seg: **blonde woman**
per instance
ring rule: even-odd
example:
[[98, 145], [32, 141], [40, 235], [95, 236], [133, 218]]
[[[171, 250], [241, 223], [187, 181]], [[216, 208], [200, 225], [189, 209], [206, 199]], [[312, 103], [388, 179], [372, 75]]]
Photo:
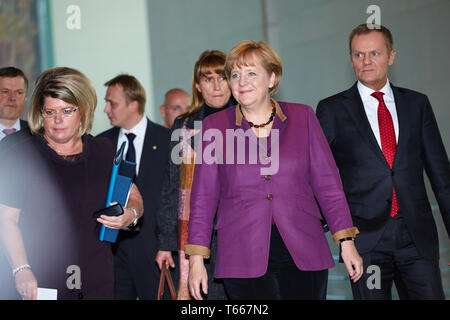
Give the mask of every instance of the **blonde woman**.
[[203, 141], [202, 150], [219, 148], [227, 151], [227, 162], [204, 162], [196, 164], [190, 201], [189, 244], [185, 244], [185, 251], [190, 256], [189, 287], [192, 296], [196, 299], [203, 299], [202, 293], [209, 293], [208, 276], [203, 263], [211, 254], [209, 239], [213, 229], [213, 221], [217, 214], [217, 255], [214, 276], [222, 279], [228, 294], [232, 300], [289, 299], [325, 299], [326, 293], [328, 269], [335, 265], [322, 227], [321, 216], [315, 199], [317, 199], [332, 233], [334, 241], [341, 245], [342, 256], [352, 281], [357, 281], [362, 275], [362, 261], [352, 241], [359, 231], [353, 225], [339, 175], [330, 150], [312, 109], [304, 104], [279, 102], [271, 97], [276, 93], [282, 74], [282, 64], [278, 55], [266, 42], [242, 41], [230, 51], [225, 64], [225, 70], [233, 95], [239, 104], [209, 117], [203, 123], [203, 132], [211, 128], [227, 137], [230, 131], [245, 132], [245, 159], [252, 159], [252, 143], [258, 144], [260, 159], [254, 162], [228, 163], [239, 151], [232, 140], [224, 139], [220, 147], [218, 141]]
[[43, 72], [38, 79], [31, 101], [29, 113], [29, 125], [33, 135], [13, 146], [3, 158], [0, 168], [0, 234], [12, 271], [18, 293], [25, 299], [37, 299], [38, 287], [57, 289], [57, 299], [113, 299], [113, 262], [110, 243], [98, 241], [98, 221], [109, 228], [119, 229], [130, 225], [135, 218], [135, 210], [140, 217], [143, 211], [142, 198], [134, 185], [127, 206], [121, 216], [113, 217], [101, 216], [96, 222], [92, 217], [92, 213], [104, 207], [114, 155], [114, 149], [108, 140], [96, 138], [89, 135], [97, 102], [95, 91], [89, 80], [79, 71], [69, 68], [54, 68]]

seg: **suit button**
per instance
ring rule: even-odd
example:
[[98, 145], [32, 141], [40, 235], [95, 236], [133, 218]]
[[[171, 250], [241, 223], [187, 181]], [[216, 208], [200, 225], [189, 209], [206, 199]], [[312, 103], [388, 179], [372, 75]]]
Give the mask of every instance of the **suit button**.
[[271, 180], [271, 176], [269, 175], [265, 175], [264, 179], [265, 177], [265, 181], [266, 179], [267, 181]]
[[79, 300], [83, 300], [83, 293], [81, 292], [79, 292], [78, 297]]
[[267, 197], [268, 200], [272, 200], [273, 199], [273, 195], [272, 194], [268, 194]]
[[391, 176], [394, 176], [394, 171], [391, 170]]

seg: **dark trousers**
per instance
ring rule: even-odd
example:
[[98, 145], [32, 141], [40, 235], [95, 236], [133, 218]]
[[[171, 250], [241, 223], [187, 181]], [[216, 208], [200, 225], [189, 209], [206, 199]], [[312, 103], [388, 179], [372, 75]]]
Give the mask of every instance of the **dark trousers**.
[[326, 298], [328, 270], [314, 271], [302, 271], [298, 269], [291, 257], [274, 223], [272, 228], [268, 268], [266, 274], [261, 277], [255, 278], [225, 278], [224, 281], [225, 288], [231, 300], [323, 300]]
[[[438, 260], [426, 260], [419, 253], [410, 236], [402, 217], [400, 213], [396, 216], [388, 221], [383, 234], [379, 241], [373, 250], [368, 253], [362, 255], [364, 268], [365, 272], [359, 281], [355, 284], [351, 282], [354, 299], [361, 300], [392, 300], [391, 291], [394, 282], [401, 300], [416, 299], [440, 299], [446, 299], [443, 290]], [[375, 266], [370, 269], [370, 273], [366, 273], [368, 266]], [[379, 276], [379, 281], [375, 278]]]
[[[142, 246], [137, 239], [121, 239], [118, 247], [116, 246], [113, 251], [114, 253], [115, 295], [115, 299], [120, 300], [156, 300], [160, 276], [160, 271], [155, 261], [149, 257], [142, 248]], [[171, 269], [171, 275], [176, 288], [178, 284], [178, 267], [175, 271]], [[166, 287], [163, 298], [165, 300], [170, 300], [170, 295], [169, 290], [166, 283]]]

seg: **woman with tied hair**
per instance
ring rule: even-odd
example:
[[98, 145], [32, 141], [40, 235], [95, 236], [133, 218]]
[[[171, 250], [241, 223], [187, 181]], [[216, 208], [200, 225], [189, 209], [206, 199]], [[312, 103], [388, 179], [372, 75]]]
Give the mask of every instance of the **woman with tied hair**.
[[258, 146], [258, 161], [242, 163], [222, 163], [204, 161], [195, 166], [190, 205], [189, 238], [184, 251], [190, 256], [189, 289], [194, 299], [202, 299], [202, 290], [205, 294], [209, 291], [208, 276], [204, 266], [204, 259], [211, 255], [209, 245], [217, 206], [217, 254], [214, 277], [223, 279], [225, 288], [231, 299], [326, 299], [328, 268], [334, 267], [334, 263], [322, 225], [320, 212], [316, 203], [317, 199], [335, 241], [341, 244], [342, 256], [352, 281], [356, 281], [362, 276], [362, 261], [354, 246], [353, 239], [359, 231], [353, 225], [337, 168], [325, 137], [312, 109], [306, 105], [277, 101], [271, 97], [277, 90], [282, 74], [281, 60], [276, 52], [265, 42], [243, 41], [233, 48], [228, 55], [225, 65], [225, 73], [238, 105], [208, 117], [203, 123], [203, 131], [213, 128], [228, 138], [221, 141], [203, 141], [202, 150], [234, 151], [235, 158], [242, 146], [229, 146], [228, 132], [245, 132], [245, 159], [251, 159], [252, 142]]
[[1, 237], [12, 271], [18, 293], [25, 299], [37, 299], [37, 287], [57, 289], [57, 299], [113, 299], [113, 262], [110, 244], [98, 240], [99, 222], [112, 229], [125, 228], [135, 220], [135, 212], [140, 216], [143, 211], [142, 198], [134, 185], [123, 214], [117, 217], [102, 216], [96, 221], [91, 217], [94, 212], [103, 208], [105, 204], [115, 150], [108, 140], [89, 135], [97, 102], [95, 90], [89, 80], [80, 72], [70, 68], [63, 67], [45, 70], [38, 79], [31, 100], [28, 119], [32, 136], [16, 144], [4, 155], [0, 169], [0, 229]]
[[[229, 107], [234, 104], [225, 74], [224, 67], [226, 56], [223, 52], [216, 50], [207, 50], [200, 55], [195, 64], [192, 80], [192, 102], [187, 112], [176, 119], [172, 128], [172, 137], [181, 132], [180, 136], [175, 141], [171, 141], [170, 149], [173, 156], [177, 146], [181, 146], [180, 153], [175, 155], [177, 159], [170, 158], [166, 171], [166, 178], [164, 182], [160, 205], [157, 216], [158, 236], [158, 245], [159, 251], [156, 260], [161, 269], [167, 261], [168, 266], [175, 266], [172, 256], [171, 251], [179, 251], [180, 276], [178, 288], [178, 299], [190, 299], [187, 282], [189, 267], [189, 262], [184, 253], [184, 244], [187, 243], [190, 193], [197, 148], [195, 135], [201, 134], [199, 128], [201, 121], [208, 116]], [[215, 253], [214, 248], [216, 241], [214, 233], [212, 239], [212, 256], [206, 263], [206, 267], [210, 276], [209, 280], [210, 290], [208, 298], [215, 300], [227, 299], [221, 282], [213, 279]]]

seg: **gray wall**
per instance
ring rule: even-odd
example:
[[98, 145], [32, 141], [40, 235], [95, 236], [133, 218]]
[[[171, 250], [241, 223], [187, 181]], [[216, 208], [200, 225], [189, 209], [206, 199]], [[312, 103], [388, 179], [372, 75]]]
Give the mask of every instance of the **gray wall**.
[[[190, 92], [193, 64], [200, 53], [207, 49], [218, 49], [227, 53], [233, 46], [243, 40], [267, 40], [278, 52], [283, 62], [284, 72], [277, 99], [305, 103], [315, 108], [320, 99], [346, 89], [355, 81], [348, 54], [348, 36], [353, 27], [366, 21], [369, 16], [365, 11], [370, 4], [377, 4], [381, 10], [381, 22], [390, 28], [393, 33], [397, 57], [390, 71], [390, 80], [395, 84], [420, 91], [428, 95], [433, 105], [447, 149], [450, 149], [450, 128], [446, 124], [450, 118], [450, 110], [447, 106], [450, 99], [450, 60], [444, 58], [450, 50], [450, 23], [450, 0], [398, 0], [394, 1], [354, 0], [249, 0], [245, 1], [235, 0], [148, 1], [148, 14], [151, 36], [152, 69], [154, 82], [153, 87], [156, 105], [160, 105], [167, 90], [174, 87], [180, 87]], [[262, 14], [264, 5], [266, 9], [266, 15]], [[157, 121], [162, 121], [158, 114]]]
[[[92, 82], [96, 89], [98, 101], [92, 133], [97, 134], [111, 127], [108, 118], [103, 112], [105, 106], [104, 99], [106, 92], [105, 82], [111, 79], [120, 73], [128, 73], [136, 76], [147, 90], [147, 104], [146, 113], [151, 119], [156, 111], [153, 101], [152, 78], [150, 52], [150, 33], [146, 11], [147, 0], [135, 0], [131, 1], [119, 0], [51, 0], [50, 4], [52, 21], [51, 21], [54, 57], [54, 66], [67, 66], [75, 68], [84, 73]], [[67, 8], [71, 5], [77, 5], [80, 11], [80, 28], [67, 28], [67, 21], [71, 19], [72, 13], [67, 13]]]
[[[171, 0], [167, 1], [148, 1], [148, 15], [151, 34], [152, 59], [155, 99], [157, 107], [164, 102], [164, 95], [170, 88], [181, 87], [191, 94], [191, 83], [194, 64], [198, 57], [203, 51], [215, 49], [227, 53], [239, 41], [247, 39], [261, 39], [263, 31], [261, 15], [260, 0], [233, 1], [203, 0]], [[162, 118], [158, 114], [157, 120], [162, 123]]]

